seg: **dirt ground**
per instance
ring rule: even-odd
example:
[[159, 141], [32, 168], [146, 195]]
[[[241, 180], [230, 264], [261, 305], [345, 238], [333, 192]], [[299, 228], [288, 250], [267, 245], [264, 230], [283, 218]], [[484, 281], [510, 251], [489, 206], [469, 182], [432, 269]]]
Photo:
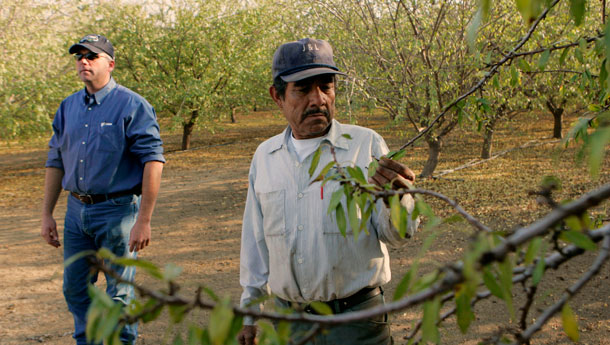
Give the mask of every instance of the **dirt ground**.
[[[240, 116], [238, 124], [225, 124], [213, 134], [203, 131], [196, 133], [191, 151], [177, 151], [180, 134], [164, 133], [167, 162], [153, 222], [153, 242], [139, 256], [161, 266], [171, 262], [183, 268], [180, 280], [183, 295], [188, 296], [201, 284], [222, 295], [229, 295], [237, 304], [241, 290], [239, 283], [239, 247], [242, 215], [247, 187], [247, 176], [251, 156], [259, 143], [284, 129], [284, 121], [277, 113], [256, 113]], [[62, 250], [47, 245], [39, 235], [46, 140], [0, 146], [0, 345], [45, 344], [55, 345], [72, 344], [72, 320], [62, 296]], [[527, 224], [548, 211], [527, 194], [548, 174], [558, 175], [564, 184], [559, 198], [574, 198], [610, 180], [610, 163], [606, 160], [601, 177], [593, 181], [585, 169], [574, 164], [574, 151], [555, 155], [554, 143], [515, 151], [486, 163], [448, 175], [445, 179], [420, 181], [419, 186], [442, 192], [459, 201], [465, 209], [494, 229], [510, 231]], [[610, 344], [610, 264], [606, 264], [601, 271], [570, 303], [579, 318], [582, 344]], [[475, 312], [477, 317], [468, 336], [461, 335], [452, 317], [441, 328], [442, 344], [474, 344], [495, 334], [499, 327], [513, 327], [501, 300], [489, 300], [477, 305]], [[442, 233], [422, 262], [422, 272], [459, 259], [473, 232], [465, 223], [441, 226]], [[587, 254], [556, 272], [548, 272], [539, 290], [539, 299], [529, 315], [530, 321], [538, 316], [537, 310], [549, 305], [589, 267], [595, 254]], [[511, 121], [497, 131], [496, 151], [517, 146], [531, 139], [548, 142], [552, 127], [552, 122], [527, 118], [522, 121]], [[189, 323], [204, 325], [208, 312], [197, 311], [181, 326], [171, 326], [165, 313], [156, 321], [140, 325], [139, 344], [167, 344], [178, 333], [184, 333]], [[460, 129], [448, 139], [438, 171], [455, 167], [478, 156], [481, 138]], [[388, 296], [392, 296], [396, 285], [415, 257], [424, 237], [420, 234], [404, 248], [391, 249], [393, 280], [386, 289]], [[561, 320], [556, 316], [534, 339], [532, 344], [571, 344], [562, 330]], [[386, 126], [384, 117], [375, 117], [371, 120], [359, 119], [359, 123], [376, 129], [385, 136], [391, 148], [397, 148], [406, 140], [402, 130]], [[393, 332], [397, 344], [407, 343], [403, 338], [419, 317], [419, 310], [407, 310], [393, 316]], [[421, 171], [426, 155], [425, 147], [417, 145], [403, 160], [417, 172]], [[66, 196], [63, 192], [55, 212], [59, 228], [63, 228]], [[139, 272], [137, 282], [151, 286], [162, 287], [156, 281]], [[430, 201], [440, 215], [450, 215], [452, 210], [438, 202]], [[607, 203], [593, 212], [608, 219], [610, 213]]]

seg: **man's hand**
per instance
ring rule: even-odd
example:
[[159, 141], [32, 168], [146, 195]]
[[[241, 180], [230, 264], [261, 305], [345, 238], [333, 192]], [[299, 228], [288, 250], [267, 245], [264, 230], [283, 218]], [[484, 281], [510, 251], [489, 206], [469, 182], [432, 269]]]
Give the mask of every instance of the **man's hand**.
[[396, 161], [385, 158], [382, 158], [378, 161], [379, 165], [375, 174], [369, 180], [369, 182], [378, 186], [383, 187], [385, 184], [392, 183], [392, 189], [409, 188], [409, 186], [415, 182], [415, 173], [406, 166]]
[[61, 246], [58, 235], [56, 223], [52, 216], [43, 216], [42, 221], [41, 231], [41, 235], [49, 245], [53, 246], [57, 248]]
[[140, 221], [139, 217], [131, 231], [130, 236], [129, 244], [130, 252], [136, 251], [137, 252], [143, 249], [149, 245], [151, 236], [151, 229], [150, 222]]
[[252, 325], [245, 325], [239, 333], [237, 337], [238, 341], [240, 345], [251, 345], [255, 344], [255, 339], [257, 331], [257, 330], [256, 326]]

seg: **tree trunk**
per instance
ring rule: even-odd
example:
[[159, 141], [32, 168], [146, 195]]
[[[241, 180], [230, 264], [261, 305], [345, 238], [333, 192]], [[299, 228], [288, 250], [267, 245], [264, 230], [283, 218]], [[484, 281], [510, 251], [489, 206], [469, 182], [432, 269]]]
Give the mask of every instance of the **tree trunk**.
[[553, 138], [562, 139], [562, 115], [565, 109], [561, 107], [565, 104], [565, 100], [560, 106], [556, 106], [552, 98], [546, 101], [547, 107], [552, 114], [554, 119]]
[[437, 137], [432, 138], [427, 137], [426, 141], [428, 145], [428, 158], [420, 175], [420, 177], [430, 177], [435, 170], [438, 163], [442, 146], [442, 140]]
[[564, 111], [564, 109], [562, 108], [558, 108], [553, 112], [554, 122], [553, 134], [553, 138], [561, 139], [562, 137], [562, 115]]
[[235, 107], [231, 109], [231, 123], [236, 123], [236, 112], [237, 108]]
[[492, 148], [493, 144], [493, 136], [495, 124], [495, 119], [491, 119], [485, 126], [484, 135], [484, 139], [482, 147], [481, 158], [483, 159], [487, 159], [491, 157]]
[[190, 148], [190, 143], [193, 130], [197, 119], [199, 115], [199, 111], [197, 110], [193, 110], [189, 122], [185, 123], [184, 122], [183, 129], [182, 144], [181, 148], [182, 150], [186, 150]]

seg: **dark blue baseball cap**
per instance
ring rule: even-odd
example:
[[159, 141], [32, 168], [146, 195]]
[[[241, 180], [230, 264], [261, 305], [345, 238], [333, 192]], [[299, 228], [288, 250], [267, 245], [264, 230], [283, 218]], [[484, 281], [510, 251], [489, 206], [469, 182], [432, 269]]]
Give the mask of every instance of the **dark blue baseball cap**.
[[332, 48], [327, 41], [309, 38], [305, 38], [300, 40], [283, 44], [277, 49], [273, 57], [272, 69], [273, 79], [279, 77], [286, 82], [293, 82], [308, 78], [316, 75], [325, 74], [334, 74], [347, 75], [339, 71], [334, 62]]
[[80, 39], [78, 43], [72, 45], [69, 49], [69, 53], [72, 54], [78, 53], [79, 50], [83, 48], [87, 49], [95, 53], [105, 53], [109, 55], [114, 60], [114, 50], [113, 46], [109, 40], [105, 37], [101, 35], [93, 34], [89, 34]]

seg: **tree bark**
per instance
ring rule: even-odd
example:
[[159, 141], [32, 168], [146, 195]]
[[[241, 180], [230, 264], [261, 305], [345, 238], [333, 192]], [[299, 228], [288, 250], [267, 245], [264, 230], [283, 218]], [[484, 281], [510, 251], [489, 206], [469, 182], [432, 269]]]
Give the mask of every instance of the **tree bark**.
[[237, 108], [235, 107], [231, 109], [231, 123], [236, 123], [236, 112]]
[[556, 107], [552, 99], [546, 101], [547, 107], [552, 114], [554, 119], [553, 138], [560, 139], [562, 138], [562, 117], [564, 110], [561, 105]]
[[181, 148], [182, 150], [186, 150], [190, 148], [190, 143], [193, 130], [197, 119], [199, 115], [199, 111], [197, 110], [193, 110], [189, 122], [184, 123], [183, 128], [182, 144]]
[[435, 170], [438, 163], [442, 146], [442, 142], [441, 138], [437, 137], [426, 137], [426, 141], [428, 145], [428, 158], [420, 175], [420, 177], [428, 177], [432, 175]]
[[494, 129], [495, 125], [496, 119], [492, 119], [486, 123], [484, 133], [484, 139], [482, 147], [481, 158], [483, 159], [487, 159], [491, 157], [491, 155], [493, 144], [493, 136], [495, 128]]

